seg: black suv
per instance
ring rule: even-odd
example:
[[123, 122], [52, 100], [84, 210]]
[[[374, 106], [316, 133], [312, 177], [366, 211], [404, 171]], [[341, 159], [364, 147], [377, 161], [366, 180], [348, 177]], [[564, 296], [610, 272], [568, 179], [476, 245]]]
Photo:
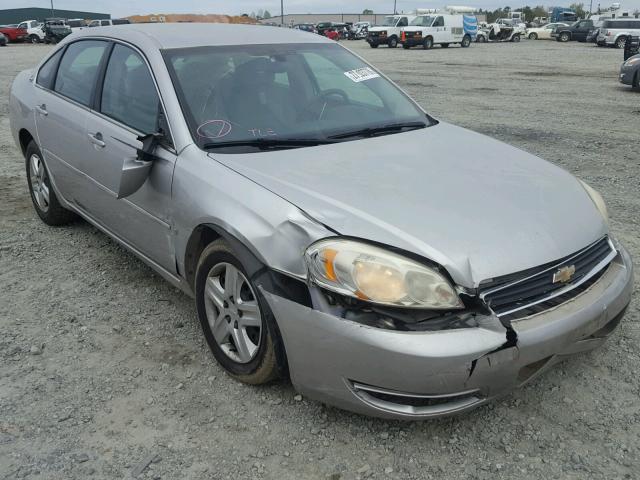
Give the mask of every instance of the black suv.
[[561, 42], [565, 42], [573, 40], [581, 42], [586, 42], [587, 36], [594, 28], [594, 22], [591, 20], [580, 20], [568, 26], [564, 26], [558, 27], [551, 33], [551, 37]]

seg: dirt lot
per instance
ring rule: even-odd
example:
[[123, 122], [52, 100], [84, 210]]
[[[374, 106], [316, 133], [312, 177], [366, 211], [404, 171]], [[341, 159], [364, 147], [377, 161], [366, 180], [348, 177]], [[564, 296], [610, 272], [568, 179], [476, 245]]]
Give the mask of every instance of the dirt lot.
[[[303, 399], [286, 382], [261, 388], [244, 386], [227, 377], [213, 360], [203, 340], [191, 300], [167, 284], [135, 258], [86, 223], [55, 229], [40, 223], [30, 205], [21, 156], [9, 133], [7, 100], [10, 84], [17, 71], [33, 66], [49, 49], [44, 46], [11, 46], [0, 50], [0, 478], [44, 479], [128, 478], [171, 479], [257, 479], [342, 478], [453, 479], [463, 478], [592, 479], [640, 478], [640, 296], [638, 290], [622, 327], [601, 350], [569, 360], [535, 382], [498, 401], [460, 417], [417, 423], [387, 422], [349, 414]], [[384, 70], [438, 118], [499, 138], [563, 166], [601, 191], [609, 206], [613, 232], [626, 244], [635, 258], [640, 260], [640, 166], [639, 155], [640, 95], [618, 85], [616, 78], [622, 52], [588, 45], [525, 40], [520, 44], [496, 44], [433, 50], [371, 49], [361, 41], [345, 43]]]

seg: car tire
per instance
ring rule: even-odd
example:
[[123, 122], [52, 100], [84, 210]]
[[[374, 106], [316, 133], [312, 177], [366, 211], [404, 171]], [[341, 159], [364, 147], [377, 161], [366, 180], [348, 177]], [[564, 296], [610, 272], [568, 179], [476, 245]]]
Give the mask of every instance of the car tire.
[[620, 36], [615, 42], [615, 47], [619, 49], [623, 49], [626, 43], [626, 37], [624, 36]]
[[568, 42], [570, 39], [571, 38], [569, 33], [564, 32], [559, 35], [558, 40], [562, 42]]
[[370, 47], [373, 48], [378, 48], [378, 44], [370, 43]]
[[534, 32], [532, 33], [530, 33], [528, 37], [531, 40], [536, 40], [538, 39], [538, 35]]
[[29, 37], [29, 39], [30, 43], [35, 44], [40, 43], [40, 39], [37, 35], [33, 34], [32, 33]]
[[520, 41], [520, 35], [515, 35], [512, 39], [511, 41], [515, 43], [521, 42]]
[[428, 50], [432, 48], [433, 46], [433, 39], [430, 37], [428, 37], [424, 39], [423, 44], [423, 48], [426, 50]]
[[[266, 301], [250, 279], [243, 265], [226, 241], [219, 239], [208, 245], [201, 254], [196, 271], [195, 290], [197, 312], [205, 338], [216, 360], [232, 377], [244, 383], [256, 385], [270, 382], [280, 376], [276, 351], [276, 344], [280, 345], [280, 338], [271, 312]], [[241, 314], [252, 305], [251, 324], [242, 322], [248, 318], [247, 313]], [[236, 282], [230, 287], [227, 278], [236, 278]]]
[[51, 226], [59, 226], [66, 225], [72, 222], [77, 218], [76, 214], [62, 207], [51, 184], [49, 172], [46, 166], [44, 159], [40, 150], [33, 140], [28, 145], [25, 152], [25, 159], [26, 173], [29, 190], [33, 205], [36, 212], [43, 222]]
[[466, 48], [468, 48], [471, 44], [471, 38], [469, 35], [465, 35], [462, 40], [461, 45], [461, 47]]
[[388, 43], [388, 47], [391, 48], [396, 48], [398, 45], [398, 41], [396, 37], [394, 36], [393, 36], [389, 39]]

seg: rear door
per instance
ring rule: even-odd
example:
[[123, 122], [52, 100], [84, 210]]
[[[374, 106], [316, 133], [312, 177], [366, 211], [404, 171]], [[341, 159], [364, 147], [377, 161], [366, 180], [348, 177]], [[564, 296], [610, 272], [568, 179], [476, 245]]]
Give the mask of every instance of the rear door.
[[[168, 271], [175, 272], [175, 260], [172, 244], [170, 206], [172, 178], [176, 157], [169, 140], [154, 150], [156, 157], [146, 181], [139, 190], [125, 198], [117, 198], [123, 168], [137, 158], [137, 149], [143, 147], [139, 137], [158, 132], [162, 109], [160, 97], [149, 66], [140, 52], [125, 44], [115, 43], [104, 69], [103, 79], [99, 83], [94, 110], [88, 115], [85, 142], [90, 153], [87, 157], [86, 171], [96, 187], [80, 200], [93, 217], [106, 228]], [[169, 131], [165, 131], [166, 136], [170, 139]]]
[[75, 201], [81, 189], [85, 188], [84, 161], [87, 154], [86, 123], [100, 64], [107, 50], [108, 41], [84, 40], [70, 44], [56, 53], [40, 68], [36, 81], [37, 102], [35, 112], [38, 141], [53, 179], [54, 184], [62, 196], [69, 201]]

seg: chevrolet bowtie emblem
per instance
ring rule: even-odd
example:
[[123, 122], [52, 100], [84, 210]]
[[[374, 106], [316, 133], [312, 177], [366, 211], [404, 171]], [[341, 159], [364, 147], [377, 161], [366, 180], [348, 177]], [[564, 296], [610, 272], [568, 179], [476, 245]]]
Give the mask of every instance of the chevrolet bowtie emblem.
[[566, 266], [562, 267], [555, 272], [553, 276], [553, 283], [566, 283], [571, 280], [571, 279], [575, 273], [576, 269], [575, 270], [575, 265]]

